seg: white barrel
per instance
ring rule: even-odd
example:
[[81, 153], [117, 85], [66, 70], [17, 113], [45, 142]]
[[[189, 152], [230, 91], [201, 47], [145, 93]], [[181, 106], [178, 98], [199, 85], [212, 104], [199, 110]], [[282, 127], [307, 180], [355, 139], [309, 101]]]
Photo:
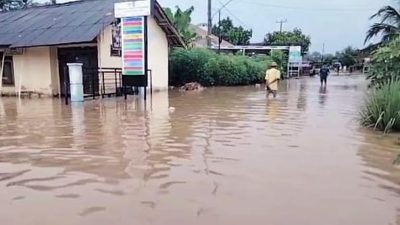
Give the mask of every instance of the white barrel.
[[68, 63], [70, 84], [70, 88], [71, 102], [83, 102], [84, 100], [83, 81], [82, 63]]

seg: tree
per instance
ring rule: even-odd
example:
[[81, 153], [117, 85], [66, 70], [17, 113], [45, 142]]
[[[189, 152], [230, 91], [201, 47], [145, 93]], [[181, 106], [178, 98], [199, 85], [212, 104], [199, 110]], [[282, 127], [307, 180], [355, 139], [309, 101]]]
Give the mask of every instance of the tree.
[[324, 55], [323, 56], [323, 64], [331, 65], [333, 64], [335, 60], [337, 60], [335, 56], [332, 54], [326, 54]]
[[212, 30], [212, 34], [219, 36], [220, 34], [220, 29], [221, 31], [221, 38], [235, 45], [246, 45], [250, 44], [250, 40], [252, 36], [252, 30], [247, 30], [242, 27], [243, 26], [235, 27], [233, 24], [232, 20], [228, 17], [222, 20], [221, 21], [220, 26], [219, 28], [218, 24], [213, 26]]
[[31, 1], [29, 0], [0, 0], [0, 12], [7, 11], [15, 10], [24, 8], [28, 7], [31, 3]]
[[374, 37], [381, 34], [382, 35], [381, 42], [383, 43], [387, 43], [400, 35], [400, 5], [398, 5], [399, 10], [392, 6], [385, 6], [382, 8], [375, 14], [370, 17], [370, 19], [380, 18], [380, 22], [373, 24], [367, 32], [367, 37], [366, 35], [365, 44]]
[[387, 46], [382, 47], [378, 49], [372, 58], [371, 65], [371, 69], [370, 74], [368, 78], [370, 81], [372, 86], [380, 87], [385, 84], [391, 81], [396, 80], [400, 80], [400, 37], [390, 42]]
[[323, 58], [322, 54], [319, 52], [315, 52], [317, 51], [310, 53], [312, 54], [307, 54], [304, 58], [304, 59], [309, 61], [312, 62], [320, 62]]
[[308, 36], [302, 33], [301, 29], [296, 28], [292, 31], [276, 32], [266, 34], [264, 41], [265, 46], [266, 45], [280, 45], [301, 46], [302, 48], [302, 54], [304, 55], [309, 52], [309, 48], [311, 44], [311, 38]]
[[277, 63], [279, 67], [279, 69], [285, 72], [287, 71], [288, 57], [289, 56], [282, 51], [280, 50], [272, 50], [270, 55], [273, 62]]
[[344, 66], [351, 67], [349, 66], [354, 66], [357, 62], [356, 57], [357, 59], [358, 51], [359, 50], [352, 48], [350, 45], [340, 52], [337, 52], [336, 55], [337, 58], [340, 63]]
[[196, 40], [197, 36], [195, 32], [190, 29], [191, 20], [191, 16], [194, 10], [193, 6], [183, 11], [177, 6], [176, 5], [176, 9], [175, 13], [169, 8], [165, 8], [165, 11], [167, 16], [171, 21], [181, 36], [186, 45], [190, 45]]

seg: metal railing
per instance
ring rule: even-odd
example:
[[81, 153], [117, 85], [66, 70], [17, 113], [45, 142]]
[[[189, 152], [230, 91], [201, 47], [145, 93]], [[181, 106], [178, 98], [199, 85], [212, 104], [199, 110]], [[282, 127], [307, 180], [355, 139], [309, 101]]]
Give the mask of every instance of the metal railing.
[[98, 71], [98, 75], [101, 81], [100, 83], [101, 87], [101, 93], [100, 93], [102, 98], [115, 96], [114, 97], [122, 96], [123, 92], [122, 77], [122, 70], [119, 68], [99, 68]]
[[[82, 70], [83, 76], [83, 80], [84, 98], [90, 98], [94, 99], [101, 96], [101, 98], [110, 97], [117, 97], [123, 95], [122, 76], [122, 72], [121, 68], [95, 68], [83, 67]], [[69, 74], [68, 67], [64, 67], [64, 92], [65, 104], [68, 104], [69, 99], [70, 95], [70, 91]]]

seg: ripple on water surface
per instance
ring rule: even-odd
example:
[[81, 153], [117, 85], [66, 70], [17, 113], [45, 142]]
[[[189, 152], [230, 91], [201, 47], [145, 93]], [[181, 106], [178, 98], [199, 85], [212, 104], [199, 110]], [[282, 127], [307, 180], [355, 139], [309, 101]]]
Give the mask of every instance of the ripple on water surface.
[[82, 105], [64, 106], [60, 101], [48, 99], [30, 100], [0, 99], [0, 224], [27, 225], [57, 225], [162, 224], [216, 224], [305, 224], [310, 225], [333, 224], [400, 224], [400, 168], [391, 163], [400, 149], [397, 135], [386, 136], [361, 128], [358, 122], [358, 112], [366, 90], [366, 84], [361, 76], [348, 77], [332, 77], [327, 89], [320, 88], [318, 79], [306, 78], [281, 82], [278, 99], [266, 100], [264, 88], [256, 87], [211, 88], [199, 93], [183, 93], [175, 92], [154, 94], [146, 104], [131, 97], [126, 103], [121, 99], [108, 99], [101, 101], [89, 101]]

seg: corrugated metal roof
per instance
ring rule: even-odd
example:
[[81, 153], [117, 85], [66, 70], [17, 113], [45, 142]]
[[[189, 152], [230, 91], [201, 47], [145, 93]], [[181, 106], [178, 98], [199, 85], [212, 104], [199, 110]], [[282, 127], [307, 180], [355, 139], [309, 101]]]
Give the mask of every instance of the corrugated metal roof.
[[113, 1], [101, 0], [103, 1], [86, 1], [74, 2], [56, 5], [37, 7], [4, 13], [0, 13], [0, 45], [6, 45], [13, 48], [63, 44], [79, 43], [84, 42], [89, 42], [93, 41], [103, 28], [108, 25], [113, 21]]
[[[87, 0], [85, 1], [71, 2], [67, 3], [47, 6], [36, 7], [20, 10], [10, 12], [0, 13], [0, 46], [8, 46], [11, 48], [70, 44], [86, 42], [92, 42], [105, 27], [111, 24], [114, 19], [114, 3], [117, 0]], [[172, 41], [172, 45], [182, 45], [181, 40], [178, 34], [175, 32], [178, 37]], [[163, 27], [164, 32], [168, 35], [176, 29], [170, 28]], [[157, 11], [162, 10], [158, 3], [156, 5]]]

